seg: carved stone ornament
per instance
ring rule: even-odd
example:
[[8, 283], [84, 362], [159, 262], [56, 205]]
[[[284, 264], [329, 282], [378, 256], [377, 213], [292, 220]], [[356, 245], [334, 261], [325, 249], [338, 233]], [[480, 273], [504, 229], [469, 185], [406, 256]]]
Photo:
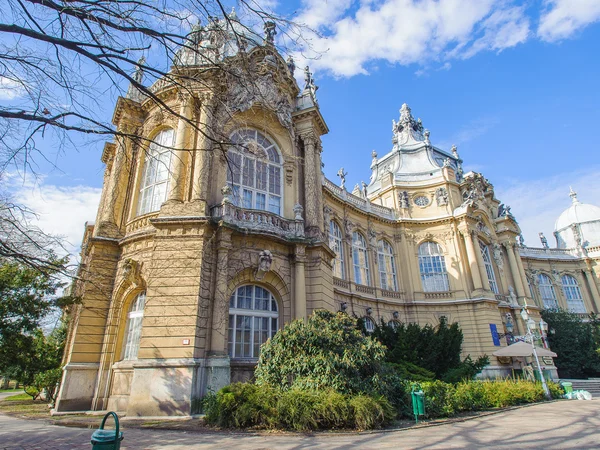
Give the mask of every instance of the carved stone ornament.
[[498, 268], [500, 272], [504, 272], [504, 266], [501, 247], [498, 243], [494, 243], [493, 246], [492, 254]]
[[265, 65], [264, 63], [262, 73], [249, 83], [230, 83], [231, 88], [227, 102], [228, 107], [233, 111], [243, 112], [249, 110], [254, 104], [259, 103], [271, 110], [276, 114], [281, 125], [290, 130], [292, 129], [292, 120], [291, 116], [293, 109], [292, 100], [278, 88], [272, 70], [264, 69]]
[[369, 227], [368, 232], [369, 240], [371, 245], [374, 246], [376, 245], [377, 234], [375, 230], [373, 228]]
[[482, 200], [485, 198], [485, 194], [492, 191], [492, 186], [487, 179], [480, 174], [476, 173], [474, 175], [465, 180], [465, 184], [462, 189], [463, 202], [462, 206], [473, 206], [477, 200]]
[[509, 289], [509, 294], [510, 304], [514, 305], [518, 305], [517, 296], [513, 287], [511, 286], [509, 286], [508, 291]]
[[273, 259], [272, 254], [269, 250], [262, 250], [259, 255], [259, 262], [258, 267], [255, 274], [255, 280], [262, 280], [266, 274], [269, 270], [270, 272]]
[[141, 274], [141, 266], [139, 262], [130, 258], [127, 258], [124, 263], [123, 271], [125, 280], [135, 286], [141, 287], [144, 283]]
[[225, 184], [221, 189], [221, 191], [223, 195], [223, 203], [232, 203], [231, 194], [232, 196], [232, 189], [230, 185], [229, 184]]
[[399, 192], [398, 197], [399, 195], [399, 200], [400, 208], [404, 209], [408, 209], [410, 205], [408, 192], [406, 191], [401, 191], [403, 192]]
[[400, 109], [400, 117], [397, 124], [394, 119], [392, 127], [394, 135], [393, 143], [402, 145], [410, 141], [425, 141], [424, 130], [421, 120], [415, 120], [412, 115], [410, 107], [405, 102]]
[[294, 205], [293, 209], [295, 216], [295, 220], [299, 220], [302, 221], [304, 220], [302, 214], [304, 210], [304, 208], [298, 203]]
[[448, 204], [449, 197], [446, 188], [442, 187], [441, 187], [436, 190], [435, 195], [438, 207], [439, 206], [444, 206]]
[[477, 230], [489, 237], [491, 236], [491, 232], [489, 228], [485, 225], [484, 221], [480, 218], [478, 218], [476, 228], [477, 226]]

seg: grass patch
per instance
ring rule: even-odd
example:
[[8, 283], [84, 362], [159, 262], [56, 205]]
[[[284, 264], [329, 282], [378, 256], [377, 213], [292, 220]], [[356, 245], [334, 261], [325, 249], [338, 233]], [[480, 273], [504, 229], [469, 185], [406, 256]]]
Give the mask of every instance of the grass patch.
[[21, 394], [19, 395], [12, 396], [0, 402], [0, 413], [1, 413], [11, 416], [16, 416], [28, 418], [36, 418], [49, 417], [49, 410], [47, 401], [38, 400], [34, 401], [26, 394]]
[[0, 393], [13, 392], [19, 392], [23, 390], [21, 389], [17, 389], [14, 388], [10, 389], [0, 389]]
[[19, 394], [18, 394], [11, 396], [5, 398], [4, 401], [13, 401], [28, 400], [32, 400], [32, 397], [29, 395], [25, 393], [21, 393]]

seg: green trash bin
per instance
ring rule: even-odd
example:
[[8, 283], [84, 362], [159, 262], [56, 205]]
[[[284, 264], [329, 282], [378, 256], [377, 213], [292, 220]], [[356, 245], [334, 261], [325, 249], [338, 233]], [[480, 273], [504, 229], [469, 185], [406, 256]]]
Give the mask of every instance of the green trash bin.
[[418, 416], [425, 416], [425, 396], [420, 385], [414, 384], [412, 387], [411, 394], [412, 404], [416, 422], [418, 423]]
[[[92, 450], [119, 450], [121, 442], [124, 437], [122, 432], [119, 432], [119, 422], [117, 414], [113, 412], [108, 412], [103, 419], [100, 428], [93, 433], [91, 438]], [[105, 430], [104, 428], [106, 421], [111, 415], [115, 422], [115, 430]]]
[[572, 383], [570, 382], [561, 382], [561, 384], [565, 392], [565, 394], [570, 393], [574, 392], [573, 391]]

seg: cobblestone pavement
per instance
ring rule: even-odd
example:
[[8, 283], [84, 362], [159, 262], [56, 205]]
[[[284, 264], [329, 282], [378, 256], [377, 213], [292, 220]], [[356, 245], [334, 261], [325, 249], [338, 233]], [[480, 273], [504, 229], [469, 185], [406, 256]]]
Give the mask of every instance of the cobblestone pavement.
[[[125, 422], [123, 449], [233, 449], [237, 450], [256, 449], [296, 450], [305, 449], [427, 449], [468, 448], [537, 449], [600, 448], [600, 399], [589, 401], [562, 401], [521, 408], [468, 420], [440, 425], [394, 431], [370, 433], [321, 433], [312, 435], [223, 433], [210, 432], [198, 433], [175, 431], [128, 429]], [[0, 415], [0, 449], [91, 449], [90, 437], [93, 430], [63, 427], [46, 424], [42, 421], [23, 420]]]

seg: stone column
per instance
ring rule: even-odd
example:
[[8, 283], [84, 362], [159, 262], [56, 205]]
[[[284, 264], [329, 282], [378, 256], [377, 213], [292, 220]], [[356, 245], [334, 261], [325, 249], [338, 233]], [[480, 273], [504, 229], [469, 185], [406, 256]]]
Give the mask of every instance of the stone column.
[[305, 223], [308, 237], [319, 236], [323, 223], [323, 206], [321, 182], [320, 155], [320, 143], [318, 137], [312, 133], [308, 133], [301, 136], [304, 143], [304, 176], [305, 198]]
[[297, 245], [295, 251], [294, 294], [294, 314], [296, 319], [306, 319], [307, 317], [306, 281], [305, 276], [305, 262], [306, 258], [305, 251], [305, 246], [301, 245]]
[[483, 257], [479, 243], [479, 242], [476, 236], [472, 235], [473, 244], [475, 248], [475, 252], [477, 261], [478, 270], [479, 270], [483, 288], [486, 291], [491, 291], [491, 289], [489, 281], [485, 267], [485, 263]]
[[[122, 233], [120, 229], [125, 209], [125, 201], [128, 182], [129, 171], [132, 166], [131, 162], [132, 156], [132, 140], [123, 136], [118, 136], [116, 140], [112, 161], [107, 162], [110, 166], [110, 171], [108, 179], [103, 188], [103, 203], [99, 212], [98, 223], [94, 233], [95, 236], [116, 237], [120, 237]], [[125, 122], [120, 122], [118, 129], [119, 132], [131, 135], [136, 135], [139, 131], [137, 125]]]
[[481, 275], [479, 271], [477, 259], [477, 253], [476, 249], [474, 245], [472, 233], [469, 229], [462, 232], [465, 241], [467, 253], [468, 264], [471, 274], [475, 291], [482, 289], [482, 284]]
[[179, 117], [175, 141], [175, 148], [173, 152], [171, 166], [171, 177], [167, 201], [170, 203], [183, 201], [184, 173], [185, 163], [189, 149], [187, 149], [187, 131], [189, 127], [189, 121], [191, 117], [191, 106], [194, 99], [190, 96], [180, 92], [180, 106]]
[[596, 311], [600, 306], [600, 294], [597, 287], [594, 276], [590, 268], [583, 271], [586, 279], [590, 288], [591, 293], [594, 304]]
[[525, 288], [522, 283], [522, 278], [521, 278], [518, 266], [513, 249], [514, 245], [507, 242], [503, 243], [503, 244], [506, 249], [508, 257], [510, 270], [512, 276], [515, 289], [518, 297], [521, 298], [526, 297]]
[[206, 362], [206, 392], [216, 392], [223, 387], [229, 384], [231, 375], [229, 358], [226, 348], [226, 338], [228, 331], [229, 301], [227, 289], [228, 256], [231, 245], [231, 231], [221, 230], [218, 238], [215, 289], [212, 310], [211, 331], [210, 348]]
[[228, 284], [228, 254], [231, 247], [231, 236], [229, 231], [221, 230], [219, 237], [217, 252], [216, 275], [215, 290], [213, 302], [210, 350], [210, 354], [220, 356], [227, 355], [225, 350], [229, 311]]
[[194, 166], [192, 187], [192, 201], [199, 203], [199, 213], [206, 215], [208, 213], [209, 183], [211, 169], [212, 147], [213, 115], [213, 111], [214, 105], [212, 97], [204, 96], [201, 101], [199, 124], [198, 136], [194, 159]]
[[516, 244], [513, 248], [513, 249], [517, 264], [519, 270], [518, 271], [520, 275], [523, 285], [525, 292], [525, 297], [530, 299], [531, 295], [529, 291], [527, 279], [521, 258], [517, 247]]

